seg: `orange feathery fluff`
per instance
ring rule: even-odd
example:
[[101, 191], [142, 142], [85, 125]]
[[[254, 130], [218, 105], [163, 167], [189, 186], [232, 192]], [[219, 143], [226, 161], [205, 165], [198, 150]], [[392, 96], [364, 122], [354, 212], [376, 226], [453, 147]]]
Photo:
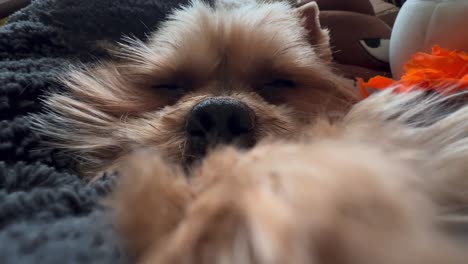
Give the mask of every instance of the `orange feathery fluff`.
[[433, 46], [431, 54], [420, 52], [415, 54], [405, 65], [405, 73], [399, 81], [394, 80], [383, 76], [377, 76], [372, 78], [366, 82], [362, 79], [358, 77], [358, 82], [360, 87], [361, 93], [364, 98], [369, 96], [368, 89], [381, 90], [391, 87], [395, 89], [395, 92], [405, 92], [416, 89], [423, 90], [430, 90], [443, 93], [452, 92], [468, 89], [468, 53], [460, 51], [453, 51], [442, 48], [438, 46]]

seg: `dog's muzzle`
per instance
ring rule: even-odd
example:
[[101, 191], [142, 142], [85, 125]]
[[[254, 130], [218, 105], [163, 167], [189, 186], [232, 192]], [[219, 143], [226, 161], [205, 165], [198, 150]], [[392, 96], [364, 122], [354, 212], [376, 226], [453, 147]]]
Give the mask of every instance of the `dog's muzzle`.
[[245, 104], [236, 99], [221, 97], [212, 97], [204, 100], [194, 106], [187, 119], [186, 129], [189, 145], [189, 155], [194, 159], [198, 159], [204, 156], [208, 150], [219, 145], [233, 145], [240, 148], [247, 148], [252, 147], [255, 143], [255, 136], [254, 132], [256, 126], [255, 115], [252, 109]]

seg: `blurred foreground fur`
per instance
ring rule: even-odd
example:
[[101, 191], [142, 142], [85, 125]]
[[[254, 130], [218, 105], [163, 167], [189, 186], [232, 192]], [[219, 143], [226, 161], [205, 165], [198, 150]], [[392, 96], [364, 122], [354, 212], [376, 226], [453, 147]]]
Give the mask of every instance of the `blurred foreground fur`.
[[465, 205], [468, 200], [467, 186], [468, 156], [468, 105], [455, 109], [449, 105], [450, 97], [427, 96], [418, 92], [396, 95], [389, 92], [381, 92], [359, 103], [340, 121], [332, 124], [324, 120], [316, 122], [299, 140], [264, 142], [245, 153], [229, 148], [211, 154], [192, 175], [184, 175], [178, 167], [170, 165], [155, 152], [145, 151], [133, 154], [122, 167], [122, 180], [112, 201], [116, 211], [116, 223], [136, 263], [309, 263], [332, 264], [416, 264], [467, 263], [468, 252], [460, 248], [461, 243], [443, 232], [441, 227], [446, 211]]

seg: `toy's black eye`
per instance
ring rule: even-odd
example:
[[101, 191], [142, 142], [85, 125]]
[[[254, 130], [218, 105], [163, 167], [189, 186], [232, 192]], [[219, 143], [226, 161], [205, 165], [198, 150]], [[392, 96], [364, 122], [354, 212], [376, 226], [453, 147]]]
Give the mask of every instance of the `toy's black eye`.
[[373, 38], [366, 38], [368, 39], [364, 39], [360, 40], [360, 43], [363, 48], [372, 56], [378, 60], [388, 63], [389, 61], [389, 39]]
[[274, 80], [273, 80], [264, 84], [265, 88], [293, 88], [297, 85], [296, 84], [294, 81], [286, 79], [276, 79]]
[[364, 39], [362, 40], [368, 47], [373, 48], [377, 48], [381, 46], [381, 39], [379, 38], [370, 38], [368, 39]]

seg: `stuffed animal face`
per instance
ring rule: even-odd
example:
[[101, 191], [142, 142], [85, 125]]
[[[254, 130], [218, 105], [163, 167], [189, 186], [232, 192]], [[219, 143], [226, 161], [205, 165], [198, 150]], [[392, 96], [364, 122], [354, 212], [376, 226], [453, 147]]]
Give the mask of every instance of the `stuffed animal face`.
[[335, 0], [317, 0], [320, 10], [320, 22], [322, 26], [330, 31], [330, 41], [333, 52], [333, 58], [337, 69], [343, 73], [346, 77], [353, 79], [359, 77], [366, 79], [376, 75], [389, 75], [390, 70], [389, 63], [389, 41], [391, 33], [391, 28], [376, 16], [373, 4], [368, 0], [349, 0], [345, 1]]
[[354, 65], [380, 71], [385, 71], [389, 69], [389, 42], [391, 30], [385, 23], [374, 16], [366, 15], [353, 12], [341, 11], [326, 11], [321, 16], [321, 21], [322, 25], [330, 30], [331, 38], [331, 45], [335, 51], [334, 54], [334, 59], [343, 64]]

